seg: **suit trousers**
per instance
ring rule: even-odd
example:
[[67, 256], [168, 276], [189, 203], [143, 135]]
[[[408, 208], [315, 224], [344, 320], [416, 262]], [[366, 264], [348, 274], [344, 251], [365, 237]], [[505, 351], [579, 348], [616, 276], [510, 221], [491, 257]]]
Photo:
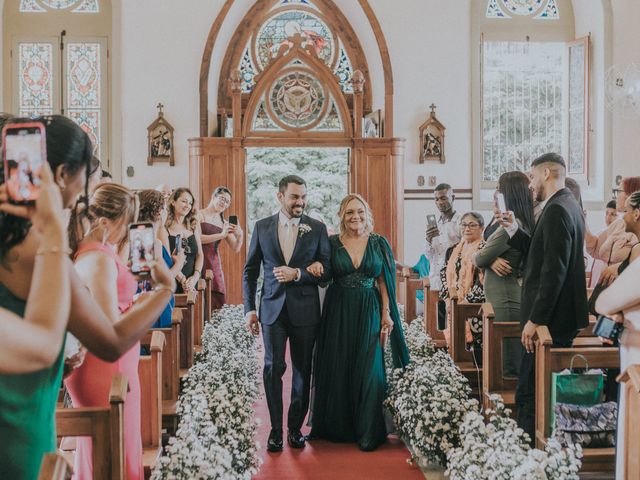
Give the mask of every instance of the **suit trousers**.
[[[535, 353], [527, 353], [523, 348], [515, 396], [515, 401], [517, 408], [517, 420], [518, 426], [524, 430], [530, 437], [533, 446], [535, 443], [535, 403], [536, 399], [535, 394]], [[577, 332], [569, 335], [553, 338], [553, 347], [571, 347]]]
[[312, 367], [313, 352], [319, 324], [307, 326], [294, 326], [290, 321], [285, 300], [281, 313], [272, 325], [262, 325], [262, 330], [264, 345], [264, 359], [263, 380], [266, 397], [270, 415], [271, 429], [282, 431], [283, 404], [282, 397], [282, 378], [286, 369], [285, 355], [287, 340], [289, 340], [292, 367], [291, 400], [288, 412], [287, 426], [290, 431], [296, 431], [301, 429], [308, 410]]

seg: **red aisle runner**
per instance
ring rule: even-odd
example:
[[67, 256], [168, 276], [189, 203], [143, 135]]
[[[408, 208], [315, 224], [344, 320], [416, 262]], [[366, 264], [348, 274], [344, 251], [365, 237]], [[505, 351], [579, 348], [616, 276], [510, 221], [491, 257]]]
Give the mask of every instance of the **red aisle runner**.
[[[390, 438], [388, 442], [373, 452], [361, 452], [355, 444], [340, 444], [317, 440], [308, 442], [305, 448], [300, 450], [290, 449], [286, 442], [286, 424], [284, 428], [284, 451], [277, 453], [270, 453], [265, 450], [270, 428], [269, 415], [266, 400], [263, 396], [255, 406], [257, 416], [261, 421], [257, 436], [261, 448], [258, 454], [265, 460], [255, 480], [285, 480], [289, 479], [312, 480], [320, 479], [341, 480], [361, 479], [372, 480], [398, 480], [425, 479], [422, 473], [417, 467], [406, 464], [409, 453], [402, 442], [397, 439]], [[287, 353], [287, 368], [283, 381], [284, 418], [286, 418], [289, 401], [291, 374], [291, 363]], [[308, 434], [310, 429], [305, 427], [301, 433]], [[259, 356], [264, 355], [261, 349]]]

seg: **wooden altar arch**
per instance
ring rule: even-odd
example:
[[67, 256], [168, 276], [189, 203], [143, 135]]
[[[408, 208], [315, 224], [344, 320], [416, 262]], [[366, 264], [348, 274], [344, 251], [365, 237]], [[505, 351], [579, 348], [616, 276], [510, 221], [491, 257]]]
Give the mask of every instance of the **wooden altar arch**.
[[[208, 83], [202, 81], [204, 76], [208, 77], [208, 69], [215, 39], [232, 2], [228, 0], [213, 25], [206, 45], [201, 68], [201, 137], [189, 139], [189, 170], [190, 186], [200, 207], [206, 205], [215, 186], [226, 185], [234, 193], [229, 211], [237, 215], [246, 232], [247, 211], [245, 163], [247, 147], [348, 147], [351, 151], [348, 183], [350, 191], [360, 193], [370, 204], [375, 216], [375, 230], [389, 239], [397, 258], [403, 258], [403, 182], [404, 139], [392, 137], [392, 110], [386, 110], [385, 136], [381, 138], [362, 138], [362, 118], [370, 111], [371, 95], [366, 58], [353, 30], [332, 0], [318, 0], [314, 2], [317, 8], [327, 7], [327, 14], [322, 18], [339, 37], [348, 52], [354, 68], [351, 80], [352, 92], [344, 93], [333, 70], [299, 34], [289, 37], [277, 54], [255, 77], [255, 84], [250, 92], [243, 91], [242, 77], [238, 68], [240, 56], [252, 30], [256, 31], [275, 11], [282, 11], [281, 0], [258, 0], [240, 23], [226, 53], [221, 74], [228, 72], [226, 80], [219, 83], [218, 103], [219, 111], [232, 112], [233, 137], [208, 137], [208, 112], [202, 112], [203, 102], [206, 109]], [[301, 127], [283, 125], [274, 117], [280, 128], [267, 131], [256, 129], [254, 123], [257, 110], [264, 107], [269, 91], [281, 77], [294, 70], [317, 79], [327, 99], [331, 99], [339, 116], [341, 128], [322, 131], [316, 127], [321, 121]], [[227, 289], [227, 303], [242, 303], [242, 271], [246, 257], [245, 248], [238, 255], [230, 252], [222, 245], [222, 259]], [[392, 86], [387, 81], [391, 76], [390, 65], [385, 70], [385, 109], [392, 105]], [[372, 24], [383, 58], [389, 57], [382, 33], [376, 20]], [[373, 13], [365, 0], [360, 0], [370, 21]]]

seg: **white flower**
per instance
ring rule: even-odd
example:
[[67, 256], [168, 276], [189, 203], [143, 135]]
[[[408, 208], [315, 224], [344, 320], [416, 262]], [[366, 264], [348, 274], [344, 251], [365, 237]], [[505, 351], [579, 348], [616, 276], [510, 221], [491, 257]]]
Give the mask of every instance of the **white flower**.
[[301, 237], [308, 233], [312, 231], [311, 225], [303, 223], [299, 223], [298, 228], [298, 237]]

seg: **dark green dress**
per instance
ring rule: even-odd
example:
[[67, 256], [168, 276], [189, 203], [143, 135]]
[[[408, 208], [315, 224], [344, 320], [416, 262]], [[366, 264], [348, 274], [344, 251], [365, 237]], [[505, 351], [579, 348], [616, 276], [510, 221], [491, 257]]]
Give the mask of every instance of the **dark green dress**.
[[386, 380], [383, 353], [380, 343], [381, 305], [379, 292], [375, 284], [377, 277], [384, 275], [390, 299], [391, 316], [394, 322], [394, 327], [387, 346], [392, 348], [393, 358], [395, 367], [405, 367], [409, 359], [395, 298], [395, 264], [390, 246], [384, 238], [376, 234], [371, 234], [360, 266], [356, 270], [348, 253], [337, 235], [330, 238], [332, 253], [331, 259], [333, 282], [329, 287], [324, 303], [323, 316], [318, 337], [314, 372], [315, 376], [315, 395], [312, 420], [312, 436], [338, 442], [357, 442], [361, 450], [372, 450], [384, 443], [387, 435], [382, 406], [386, 390]]
[[[55, 407], [61, 382], [64, 344], [59, 355], [51, 367], [30, 374], [0, 375], [0, 479], [23, 480], [37, 480], [42, 458], [46, 452], [55, 452]], [[0, 284], [0, 306], [5, 308], [22, 317], [26, 306], [25, 301], [14, 296], [4, 285]]]

